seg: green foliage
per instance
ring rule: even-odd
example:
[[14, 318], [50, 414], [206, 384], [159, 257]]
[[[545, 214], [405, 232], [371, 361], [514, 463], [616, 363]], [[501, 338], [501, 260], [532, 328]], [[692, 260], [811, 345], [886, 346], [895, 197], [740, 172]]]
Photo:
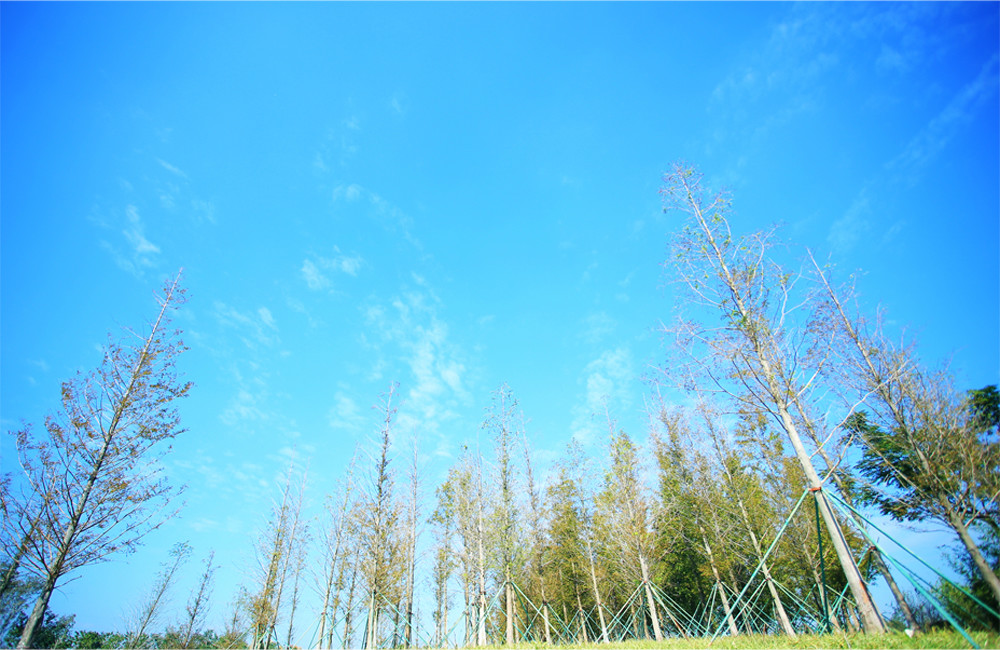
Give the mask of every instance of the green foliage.
[[107, 633], [92, 631], [78, 631], [73, 638], [72, 647], [84, 650], [97, 650], [107, 648], [117, 648], [122, 646], [125, 642], [125, 635], [113, 632]]
[[[853, 435], [863, 454], [855, 467], [870, 483], [860, 489], [860, 501], [879, 507], [882, 513], [901, 521], [916, 521], [940, 516], [941, 508], [946, 504], [970, 520], [984, 522], [996, 531], [1000, 526], [996, 499], [976, 497], [994, 492], [1000, 477], [997, 462], [1000, 443], [997, 439], [997, 430], [1000, 425], [1000, 397], [995, 386], [969, 391], [958, 416], [945, 422], [952, 428], [942, 432], [931, 431], [939, 426], [930, 415], [915, 420], [910, 426], [881, 427], [870, 421], [866, 411], [854, 412], [845, 422], [845, 430]], [[916, 404], [914, 410], [920, 414], [940, 406]]]
[[[991, 615], [954, 585], [939, 579], [934, 592], [947, 611], [964, 627], [968, 629], [990, 630], [1000, 633], [1000, 618]], [[990, 589], [983, 577], [967, 554], [960, 553], [952, 563], [961, 577], [960, 585], [980, 601], [989, 605], [996, 611], [997, 607]], [[980, 544], [980, 549], [994, 573], [1000, 573], [1000, 538], [995, 534], [987, 534]]]
[[[68, 648], [73, 647], [73, 640], [72, 629], [76, 616], [58, 616], [47, 608], [41, 622], [35, 629], [30, 648]], [[10, 648], [16, 647], [19, 642], [28, 619], [28, 614], [21, 610], [15, 617], [3, 640], [3, 646]]]
[[[18, 574], [15, 570], [10, 577], [3, 591], [0, 595], [0, 638], [5, 638], [9, 630], [17, 621], [19, 615], [30, 600], [36, 596], [42, 587], [41, 581], [34, 577], [24, 577]], [[0, 563], [0, 574], [6, 576], [11, 570], [11, 562]], [[23, 628], [23, 621], [20, 626]]]

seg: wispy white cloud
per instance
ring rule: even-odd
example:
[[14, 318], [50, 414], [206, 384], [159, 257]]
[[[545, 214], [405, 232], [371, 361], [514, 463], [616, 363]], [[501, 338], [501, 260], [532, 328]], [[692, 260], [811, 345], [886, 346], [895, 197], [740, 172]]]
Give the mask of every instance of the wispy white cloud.
[[389, 105], [393, 112], [401, 116], [406, 114], [408, 109], [408, 98], [405, 93], [397, 92], [390, 98]]
[[354, 435], [364, 432], [364, 428], [370, 421], [363, 415], [356, 401], [342, 390], [338, 390], [334, 395], [333, 404], [328, 411], [327, 418], [330, 427], [335, 430], [343, 430]]
[[996, 96], [1000, 82], [998, 71], [1000, 64], [1000, 57], [995, 54], [983, 64], [976, 78], [965, 84], [934, 118], [923, 127], [910, 141], [902, 152], [887, 165], [887, 169], [893, 176], [907, 184], [912, 184], [938, 155], [970, 121], [973, 116], [986, 107], [990, 99]]
[[[951, 10], [946, 3], [805, 3], [785, 6], [788, 10], [773, 25], [768, 35], [741, 54], [734, 66], [716, 85], [708, 103], [709, 113], [717, 117], [705, 142], [709, 154], [721, 150], [746, 152], [731, 170], [721, 172], [729, 185], [737, 185], [758, 150], [764, 149], [772, 133], [800, 115], [812, 113], [834, 99], [844, 79], [867, 72], [857, 68], [875, 61], [876, 72], [885, 79], [883, 94], [871, 101], [892, 102], [893, 78], [920, 70], [929, 58], [938, 56], [943, 49], [963, 40], [940, 15]], [[863, 53], [859, 56], [842, 56], [846, 52]], [[761, 112], [769, 116], [763, 120], [757, 119]]]
[[125, 212], [126, 221], [125, 227], [121, 232], [127, 244], [127, 250], [123, 250], [118, 246], [105, 240], [101, 242], [102, 247], [110, 253], [119, 267], [137, 277], [141, 277], [145, 270], [155, 267], [161, 249], [146, 238], [143, 221], [135, 205], [127, 205]]
[[600, 311], [589, 314], [584, 320], [582, 324], [583, 328], [580, 336], [584, 342], [591, 344], [600, 343], [604, 338], [613, 333], [617, 325], [617, 321], [604, 311]]
[[339, 184], [332, 190], [332, 199], [335, 204], [342, 202], [349, 204], [367, 203], [370, 208], [369, 216], [383, 227], [386, 231], [400, 235], [409, 243], [419, 250], [423, 249], [422, 244], [413, 234], [414, 223], [411, 217], [399, 207], [379, 194], [360, 185], [352, 184]]
[[162, 167], [170, 172], [175, 175], [186, 180], [188, 178], [187, 174], [175, 166], [157, 157], [156, 160]]
[[265, 422], [269, 419], [267, 414], [260, 404], [264, 397], [263, 392], [252, 392], [245, 388], [240, 388], [234, 396], [228, 402], [220, 415], [220, 420], [226, 425], [232, 427], [249, 423]]
[[220, 301], [215, 301], [214, 306], [214, 314], [217, 321], [224, 329], [232, 329], [243, 343], [250, 349], [257, 349], [261, 346], [274, 346], [280, 342], [278, 335], [278, 327], [273, 316], [268, 308], [260, 307], [254, 312], [244, 313]]
[[[826, 240], [835, 253], [846, 253], [864, 238], [872, 235], [876, 227], [874, 217], [878, 209], [872, 205], [872, 195], [904, 191], [920, 181], [941, 154], [978, 112], [985, 110], [991, 99], [995, 98], [1000, 86], [1000, 56], [994, 55], [981, 66], [976, 77], [967, 83], [946, 103], [944, 107], [915, 134], [900, 153], [883, 165], [881, 173], [862, 188], [846, 212], [831, 225]], [[885, 228], [881, 234], [874, 232], [885, 243], [892, 240], [905, 226], [905, 221], [896, 221]]]
[[422, 440], [431, 440], [434, 448], [440, 449], [448, 447], [444, 438], [444, 425], [458, 417], [459, 406], [470, 399], [466, 385], [468, 371], [466, 356], [459, 346], [452, 342], [448, 325], [439, 315], [440, 303], [428, 286], [404, 291], [387, 303], [368, 304], [362, 311], [370, 335], [364, 339], [364, 344], [375, 352], [383, 369], [389, 365], [385, 359], [400, 359], [407, 371], [404, 376], [395, 376], [401, 383], [404, 401], [397, 418], [400, 431], [417, 433]]
[[307, 285], [312, 290], [322, 290], [330, 287], [332, 283], [327, 273], [339, 273], [355, 277], [365, 265], [364, 259], [359, 253], [343, 254], [336, 245], [333, 249], [334, 255], [330, 257], [322, 256], [314, 256], [304, 260], [301, 270], [301, 274]]
[[192, 214], [197, 222], [201, 222], [206, 221], [213, 224], [216, 223], [215, 212], [215, 206], [211, 202], [199, 199], [193, 199], [191, 202]]
[[871, 228], [870, 220], [871, 212], [870, 202], [866, 191], [862, 191], [842, 217], [833, 222], [827, 236], [827, 242], [833, 252], [843, 254], [851, 250], [860, 239], [868, 234]]
[[312, 290], [320, 290], [329, 286], [329, 280], [323, 274], [315, 263], [311, 259], [306, 259], [303, 263], [301, 270], [302, 275], [307, 284], [308, 288]]
[[616, 413], [621, 413], [631, 407], [634, 388], [635, 374], [631, 350], [626, 345], [606, 350], [584, 367], [584, 376], [580, 381], [583, 386], [583, 392], [573, 411], [573, 420], [571, 426], [573, 436], [583, 444], [588, 445], [596, 443], [607, 428], [606, 413], [614, 417]]

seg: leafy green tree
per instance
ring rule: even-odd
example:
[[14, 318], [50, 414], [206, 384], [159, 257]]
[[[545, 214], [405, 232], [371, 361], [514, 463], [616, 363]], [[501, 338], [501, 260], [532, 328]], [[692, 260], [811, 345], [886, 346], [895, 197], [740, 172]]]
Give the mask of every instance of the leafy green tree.
[[77, 631], [73, 636], [73, 640], [69, 647], [76, 648], [83, 650], [97, 650], [111, 648], [120, 648], [125, 642], [125, 635], [118, 633], [105, 633], [93, 631]]
[[582, 607], [577, 598], [581, 591], [587, 590], [587, 577], [584, 571], [587, 563], [584, 553], [583, 529], [584, 525], [579, 505], [579, 487], [565, 467], [560, 467], [554, 480], [548, 487], [546, 492], [549, 512], [546, 536], [547, 544], [544, 554], [545, 572], [558, 577], [552, 596], [553, 605], [559, 610], [574, 611]]
[[[34, 648], [46, 648], [59, 649], [73, 647], [73, 638], [72, 629], [76, 616], [58, 616], [50, 610], [46, 609], [44, 616], [39, 625], [37, 625], [31, 638], [31, 644], [23, 647]], [[29, 614], [22, 611], [17, 614], [3, 641], [3, 647], [13, 647], [21, 642], [26, 626], [31, 619]]]
[[446, 481], [436, 489], [437, 506], [428, 520], [431, 525], [434, 538], [432, 576], [435, 607], [432, 615], [435, 627], [433, 644], [437, 646], [445, 646], [448, 627], [448, 611], [450, 604], [448, 584], [457, 564], [452, 546], [456, 523], [456, 507], [454, 493], [450, 483]]
[[[965, 627], [975, 629], [985, 628], [1000, 632], [1000, 617], [992, 616], [951, 583], [939, 579], [934, 591], [951, 615]], [[966, 553], [962, 553], [957, 560], [952, 563], [962, 580], [961, 586], [981, 602], [991, 602], [992, 592], [975, 563]], [[980, 544], [981, 550], [990, 568], [996, 573], [1000, 572], [1000, 536], [990, 530], [984, 537]]]
[[5, 589], [0, 594], [0, 638], [6, 638], [8, 632], [18, 619], [28, 602], [37, 595], [42, 585], [41, 581], [36, 577], [23, 575], [17, 572], [12, 563], [0, 564], [0, 569], [6, 577]]
[[679, 430], [683, 425], [680, 414], [661, 411], [660, 420], [666, 436], [656, 435], [653, 440], [654, 450], [657, 460], [659, 500], [657, 527], [657, 555], [660, 559], [655, 570], [656, 582], [680, 605], [688, 612], [695, 612], [702, 603], [707, 602], [710, 586], [703, 556], [704, 544], [699, 528], [701, 504], [693, 487], [694, 477], [690, 460], [682, 444]]
[[633, 580], [638, 579], [643, 588], [655, 640], [663, 640], [658, 611], [651, 585], [651, 568], [655, 551], [655, 532], [652, 525], [656, 517], [653, 503], [640, 477], [639, 449], [626, 432], [620, 431], [610, 439], [610, 467], [606, 475], [604, 489], [598, 494], [597, 502], [602, 522], [609, 532], [622, 571]]
[[937, 520], [956, 533], [982, 580], [990, 589], [993, 603], [1000, 603], [1000, 579], [973, 537], [976, 527], [995, 535], [998, 530], [997, 506], [1000, 499], [1000, 442], [997, 438], [997, 392], [993, 385], [961, 397], [955, 395], [946, 376], [928, 376], [910, 368], [905, 379], [899, 382], [902, 393], [891, 408], [892, 419], [878, 416], [878, 421], [872, 423], [866, 411], [857, 411], [845, 422], [845, 429], [855, 436], [862, 454], [855, 468], [869, 483], [860, 491], [863, 501], [876, 506], [882, 513], [901, 521]]

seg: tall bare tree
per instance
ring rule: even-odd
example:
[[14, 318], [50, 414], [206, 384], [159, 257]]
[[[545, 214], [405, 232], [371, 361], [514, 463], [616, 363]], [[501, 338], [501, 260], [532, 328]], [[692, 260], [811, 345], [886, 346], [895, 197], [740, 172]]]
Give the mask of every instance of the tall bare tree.
[[327, 498], [325, 507], [327, 518], [323, 531], [322, 544], [323, 571], [320, 583], [320, 591], [322, 595], [318, 633], [318, 648], [333, 648], [333, 635], [341, 602], [349, 561], [352, 555], [357, 529], [353, 503], [354, 491], [354, 471], [357, 457], [356, 453], [347, 470], [336, 497], [331, 496]]
[[414, 609], [418, 539], [419, 533], [418, 527], [420, 520], [420, 482], [418, 446], [416, 436], [412, 440], [412, 458], [409, 470], [410, 488], [406, 508], [406, 531], [407, 535], [405, 549], [406, 564], [405, 587], [405, 597], [404, 647], [411, 647], [413, 640]]
[[492, 407], [482, 426], [491, 433], [495, 445], [497, 468], [497, 487], [500, 495], [496, 510], [497, 540], [497, 553], [504, 583], [505, 611], [505, 637], [507, 645], [515, 644], [515, 618], [513, 570], [519, 551], [518, 509], [515, 501], [516, 481], [516, 468], [513, 454], [516, 443], [520, 436], [516, 429], [518, 412], [517, 401], [509, 387], [505, 383], [494, 393]]
[[8, 506], [14, 516], [4, 518], [3, 527], [20, 526], [22, 535], [5, 533], [1, 539], [26, 543], [19, 563], [41, 579], [43, 584], [17, 647], [29, 647], [53, 592], [63, 577], [81, 567], [105, 560], [116, 553], [130, 553], [140, 544], [143, 536], [177, 510], [166, 510], [177, 491], [164, 478], [157, 460], [169, 450], [169, 441], [182, 432], [174, 401], [186, 395], [192, 384], [180, 380], [175, 363], [184, 348], [177, 331], [170, 328], [170, 313], [184, 302], [179, 273], [157, 296], [159, 309], [145, 334], [129, 329], [121, 339], [109, 338], [100, 366], [93, 372], [81, 374], [62, 384], [62, 410], [44, 419], [44, 434], [36, 438], [28, 427], [17, 433], [17, 446], [32, 498], [14, 499]]
[[360, 510], [361, 573], [368, 591], [368, 617], [364, 647], [370, 649], [378, 646], [379, 615], [386, 601], [393, 602], [401, 585], [402, 575], [401, 556], [402, 552], [399, 525], [399, 505], [394, 495], [395, 476], [391, 464], [392, 435], [393, 421], [397, 410], [393, 402], [397, 386], [393, 383], [377, 408], [383, 413], [378, 438], [378, 455], [374, 457], [374, 465], [366, 482]]
[[928, 371], [916, 356], [913, 343], [899, 344], [887, 337], [878, 316], [872, 323], [852, 310], [843, 290], [835, 288], [822, 268], [815, 266], [828, 296], [827, 316], [837, 323], [847, 343], [844, 350], [844, 378], [872, 411], [872, 423], [861, 411], [852, 415], [849, 428], [858, 435], [866, 451], [867, 472], [876, 483], [897, 488], [893, 495], [872, 494], [885, 513], [906, 520], [934, 518], [953, 530], [996, 599], [1000, 604], [1000, 577], [994, 572], [975, 541], [972, 529], [977, 523], [1000, 528], [1000, 448], [995, 423], [985, 422], [973, 399], [956, 391], [949, 373]]
[[190, 648], [196, 636], [203, 627], [206, 620], [213, 587], [214, 575], [217, 568], [214, 564], [214, 551], [211, 551], [204, 562], [205, 567], [198, 582], [198, 586], [189, 598], [185, 607], [185, 614], [177, 634], [182, 649]]
[[[271, 641], [278, 642], [277, 629], [285, 594], [285, 586], [290, 574], [294, 580], [300, 548], [305, 531], [300, 516], [306, 477], [303, 473], [295, 483], [295, 464], [290, 464], [285, 476], [280, 505], [276, 503], [257, 543], [257, 585], [247, 604], [251, 628], [251, 649], [256, 650], [269, 647]], [[294, 614], [289, 617], [291, 625]]]
[[802, 407], [823, 371], [830, 350], [825, 330], [816, 327], [817, 310], [810, 311], [809, 291], [804, 297], [796, 286], [798, 275], [790, 272], [779, 262], [771, 232], [760, 232], [734, 239], [727, 218], [730, 200], [722, 193], [709, 198], [701, 185], [700, 174], [679, 164], [666, 178], [663, 191], [666, 208], [685, 212], [688, 220], [673, 242], [671, 264], [690, 303], [703, 317], [681, 319], [676, 329], [678, 348], [698, 379], [742, 404], [765, 411], [787, 437], [820, 504], [820, 510], [867, 632], [882, 633], [885, 627], [854, 558], [840, 532], [840, 525], [823, 492], [823, 483], [801, 434]]
[[184, 541], [175, 545], [168, 554], [174, 559], [163, 566], [145, 600], [136, 611], [130, 622], [126, 634], [125, 647], [130, 649], [144, 647], [149, 644], [148, 632], [159, 619], [163, 609], [166, 605], [168, 593], [178, 571], [191, 555], [191, 546]]

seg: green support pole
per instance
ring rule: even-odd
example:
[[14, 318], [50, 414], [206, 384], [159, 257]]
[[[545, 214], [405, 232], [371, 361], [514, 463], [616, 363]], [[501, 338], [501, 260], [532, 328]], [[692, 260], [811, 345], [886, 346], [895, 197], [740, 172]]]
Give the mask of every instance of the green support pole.
[[822, 583], [822, 589], [820, 594], [823, 610], [826, 633], [831, 633], [829, 608], [826, 595], [827, 589], [827, 582], [825, 570], [825, 564], [823, 552], [822, 537], [822, 530], [820, 522], [820, 515], [817, 495], [814, 493], [822, 488], [811, 488], [814, 497], [815, 515], [820, 564]]

